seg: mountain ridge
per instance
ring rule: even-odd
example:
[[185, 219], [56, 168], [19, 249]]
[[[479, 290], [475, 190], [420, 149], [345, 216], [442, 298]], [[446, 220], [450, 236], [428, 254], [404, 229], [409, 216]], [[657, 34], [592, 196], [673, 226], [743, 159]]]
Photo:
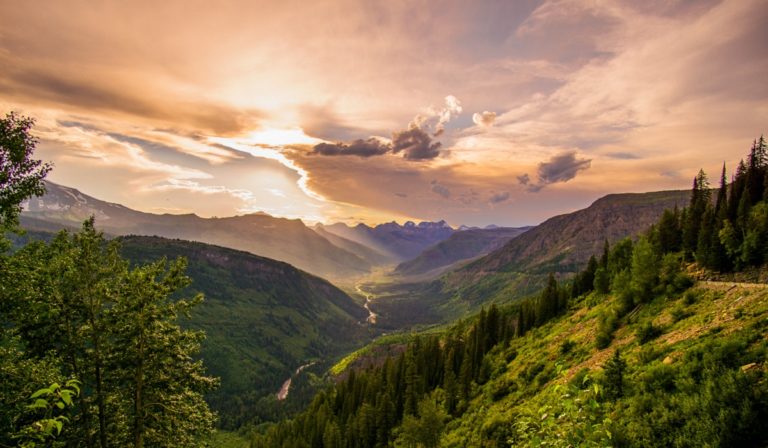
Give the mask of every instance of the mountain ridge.
[[77, 228], [82, 221], [93, 215], [99, 228], [113, 235], [153, 235], [202, 242], [250, 252], [254, 254], [283, 261], [320, 276], [330, 278], [353, 277], [367, 274], [372, 267], [370, 262], [353, 253], [336, 246], [313, 230], [304, 225], [303, 221], [275, 217], [262, 213], [222, 218], [203, 218], [193, 214], [154, 214], [136, 211], [122, 205], [108, 202], [86, 195], [75, 189], [46, 181], [46, 194], [42, 197], [30, 199], [25, 205], [23, 216]]

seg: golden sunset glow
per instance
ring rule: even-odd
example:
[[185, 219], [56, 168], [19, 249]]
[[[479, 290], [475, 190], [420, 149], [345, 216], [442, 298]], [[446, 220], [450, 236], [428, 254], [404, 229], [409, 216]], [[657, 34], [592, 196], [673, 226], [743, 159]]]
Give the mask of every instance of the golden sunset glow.
[[446, 219], [452, 225], [535, 224], [552, 214], [579, 209], [605, 193], [687, 188], [699, 166], [714, 174], [725, 161], [730, 170], [768, 123], [766, 8], [763, 0], [675, 1], [649, 5], [626, 1], [539, 0], [530, 2], [364, 2], [358, 1], [189, 3], [185, 2], [47, 2], [44, 12], [36, 2], [0, 0], [0, 107], [38, 118], [39, 156], [56, 163], [51, 180], [136, 209], [215, 216], [260, 212], [315, 222]]

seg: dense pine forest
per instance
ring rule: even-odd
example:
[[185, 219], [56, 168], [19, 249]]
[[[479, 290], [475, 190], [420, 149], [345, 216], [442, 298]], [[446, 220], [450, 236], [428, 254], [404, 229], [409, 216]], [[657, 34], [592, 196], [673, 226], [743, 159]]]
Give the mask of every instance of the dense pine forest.
[[[728, 322], [711, 327], [716, 300], [724, 302], [737, 283], [725, 291], [694, 285], [702, 267], [713, 280], [728, 272], [738, 279], [758, 276], [768, 254], [768, 160], [763, 137], [752, 145], [747, 161], [740, 163], [729, 185], [724, 166], [719, 189], [713, 191], [703, 170], [695, 177], [689, 207], [666, 211], [660, 221], [636, 240], [628, 238], [592, 257], [585, 270], [571, 280], [560, 282], [551, 274], [546, 288], [536, 296], [515, 304], [492, 307], [437, 334], [414, 336], [396, 357], [389, 356], [362, 369], [348, 371], [343, 380], [319, 394], [305, 412], [254, 437], [250, 446], [263, 447], [615, 446], [763, 446], [768, 440], [768, 385], [764, 362], [768, 354], [766, 290], [741, 293], [749, 298]], [[663, 344], [653, 344], [666, 333], [675, 336]], [[581, 334], [586, 322], [594, 329], [585, 337]], [[541, 344], [553, 337], [559, 338], [558, 344]], [[586, 362], [600, 357], [600, 363]]]

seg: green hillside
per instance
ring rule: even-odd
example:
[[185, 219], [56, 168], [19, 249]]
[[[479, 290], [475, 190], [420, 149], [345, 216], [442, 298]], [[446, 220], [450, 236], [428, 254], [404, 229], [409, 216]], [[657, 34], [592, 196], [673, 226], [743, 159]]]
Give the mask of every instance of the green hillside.
[[[683, 293], [661, 296], [639, 305], [612, 325], [611, 340], [605, 347], [598, 341], [606, 318], [622, 306], [620, 297], [593, 292], [572, 301], [562, 315], [517, 337], [517, 321], [510, 309], [492, 310], [436, 336], [423, 335], [413, 340], [393, 358], [356, 362], [360, 366], [377, 366], [357, 371], [353, 378], [319, 396], [303, 416], [270, 430], [263, 438], [256, 437], [253, 446], [294, 447], [314, 437], [310, 429], [323, 414], [327, 424], [316, 446], [375, 446], [385, 440], [396, 441], [394, 446], [496, 447], [515, 446], [760, 446], [768, 440], [768, 363], [768, 285], [701, 281]], [[359, 440], [372, 426], [380, 430], [369, 438], [373, 443], [345, 444], [344, 440]], [[392, 351], [373, 348], [362, 351], [360, 358]], [[616, 379], [616, 352], [619, 357], [620, 380]], [[335, 424], [345, 436], [335, 436]]]
[[288, 264], [253, 255], [249, 253], [200, 243], [154, 237], [129, 236], [121, 238], [121, 254], [136, 264], [145, 263], [162, 258], [185, 257], [188, 262], [187, 273], [194, 281], [185, 294], [201, 292], [206, 298], [196, 309], [188, 325], [193, 328], [204, 330], [206, 334], [201, 353], [210, 374], [221, 378], [221, 387], [208, 397], [213, 408], [220, 411], [223, 427], [235, 427], [255, 417], [269, 418], [275, 407], [273, 396], [297, 367], [311, 361], [328, 362], [346, 351], [358, 347], [369, 338], [368, 329], [362, 325], [367, 315], [366, 311], [329, 282], [301, 271]]
[[[287, 411], [303, 405], [314, 392], [314, 388], [299, 381], [292, 388], [287, 403], [278, 403], [275, 396], [283, 383], [301, 365], [315, 361], [314, 370], [321, 370], [332, 364], [339, 356], [364, 344], [373, 335], [364, 323], [368, 313], [343, 292], [328, 282], [299, 270], [289, 264], [253, 255], [249, 253], [201, 243], [155, 237], [128, 236], [119, 238], [122, 255], [136, 265], [150, 263], [165, 257], [170, 260], [183, 256], [188, 261], [186, 273], [193, 281], [179, 296], [191, 296], [199, 292], [206, 298], [183, 324], [191, 328], [203, 330], [206, 335], [201, 351], [208, 373], [221, 379], [220, 387], [208, 395], [208, 401], [220, 414], [220, 426], [234, 429], [243, 424], [278, 418]], [[51, 242], [55, 225], [43, 231], [43, 223], [27, 218], [22, 222], [38, 230], [29, 230], [24, 236], [9, 235], [17, 248], [36, 240]]]

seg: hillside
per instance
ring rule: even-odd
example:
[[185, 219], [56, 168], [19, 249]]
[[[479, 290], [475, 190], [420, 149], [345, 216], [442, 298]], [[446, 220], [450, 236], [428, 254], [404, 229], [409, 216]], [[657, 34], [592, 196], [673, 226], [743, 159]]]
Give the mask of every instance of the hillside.
[[[368, 331], [360, 322], [364, 322], [368, 313], [344, 293], [326, 281], [303, 272], [286, 263], [256, 256], [249, 253], [200, 243], [154, 237], [129, 236], [121, 238], [123, 255], [135, 263], [151, 262], [163, 257], [173, 258], [181, 256], [188, 260], [187, 274], [194, 280], [188, 292], [202, 292], [206, 299], [195, 311], [188, 325], [205, 331], [207, 336], [201, 354], [210, 373], [221, 378], [221, 387], [209, 397], [212, 407], [220, 412], [223, 426], [234, 427], [246, 421], [267, 411], [271, 398], [296, 368], [310, 361], [326, 362], [341, 354], [362, 344], [368, 337]], [[260, 399], [268, 404], [255, 405]]]
[[[360, 440], [366, 430], [365, 421], [369, 417], [379, 431], [361, 446], [375, 446], [380, 443], [442, 447], [567, 446], [616, 446], [641, 447], [692, 446], [763, 446], [768, 440], [765, 423], [768, 416], [768, 367], [765, 363], [768, 344], [768, 285], [703, 282], [684, 292], [658, 298], [640, 305], [616, 323], [610, 344], [600, 347], [596, 328], [621, 305], [619, 297], [592, 292], [571, 302], [564, 314], [517, 336], [515, 310], [495, 309], [441, 332], [419, 335], [406, 344], [402, 339], [368, 347], [345, 359], [336, 371], [348, 366], [358, 369], [352, 379], [348, 371], [334, 392], [351, 401], [344, 408], [322, 416], [326, 431], [338, 424], [338, 440]], [[285, 422], [252, 441], [256, 447], [289, 446], [312, 436], [319, 414], [311, 410], [323, 409], [332, 394], [318, 396], [311, 408], [292, 422]], [[379, 396], [351, 395], [353, 390], [370, 389], [381, 392]], [[388, 426], [384, 411], [388, 406], [399, 424]], [[396, 387], [398, 379], [414, 386]]]
[[403, 276], [413, 276], [433, 272], [448, 268], [453, 264], [460, 261], [467, 260], [486, 254], [501, 247], [512, 239], [531, 229], [533, 227], [508, 228], [500, 227], [485, 229], [469, 229], [454, 233], [448, 238], [425, 250], [415, 258], [399, 264], [393, 273]]
[[84, 194], [74, 189], [46, 181], [46, 195], [41, 198], [33, 198], [28, 201], [23, 216], [67, 227], [79, 227], [82, 221], [93, 215], [99, 228], [112, 235], [152, 235], [196, 241], [228, 247], [287, 262], [314, 274], [329, 278], [344, 278], [363, 275], [370, 270], [372, 264], [354, 254], [334, 245], [298, 220], [276, 218], [263, 213], [223, 218], [202, 218], [192, 214], [187, 215], [153, 214], [136, 211], [118, 204], [109, 203]]
[[[602, 316], [616, 305], [614, 299], [591, 296], [574, 305], [567, 315], [490, 354], [486, 362], [494, 368], [488, 382], [479, 387], [465, 414], [448, 425], [441, 446], [466, 446], [464, 441], [516, 440], [523, 445], [535, 437], [558, 446], [586, 439], [627, 446], [703, 446], [695, 441], [719, 440], [722, 446], [739, 446], [739, 440], [765, 440], [766, 402], [759, 404], [753, 401], [755, 396], [766, 392], [764, 355], [767, 349], [768, 288], [764, 285], [738, 285], [726, 283], [702, 283], [678, 299], [661, 298], [640, 308], [616, 331], [613, 342], [602, 350], [594, 347], [595, 331]], [[618, 350], [626, 364], [622, 396], [610, 398], [605, 370]], [[700, 412], [696, 418], [685, 418], [688, 412]], [[646, 337], [646, 328], [653, 328], [658, 332]], [[705, 389], [716, 388], [708, 398]], [[594, 384], [603, 387], [590, 390]]]
[[540, 288], [548, 272], [556, 272], [563, 276], [569, 276], [581, 269], [592, 255], [601, 253], [606, 240], [611, 244], [628, 236], [634, 236], [645, 230], [658, 221], [664, 210], [688, 205], [691, 191], [662, 191], [660, 192], [616, 194], [607, 195], [597, 200], [587, 208], [571, 213], [553, 217], [509, 242], [500, 248], [443, 278], [445, 290], [451, 292], [461, 300], [470, 302], [502, 300], [527, 295]]

